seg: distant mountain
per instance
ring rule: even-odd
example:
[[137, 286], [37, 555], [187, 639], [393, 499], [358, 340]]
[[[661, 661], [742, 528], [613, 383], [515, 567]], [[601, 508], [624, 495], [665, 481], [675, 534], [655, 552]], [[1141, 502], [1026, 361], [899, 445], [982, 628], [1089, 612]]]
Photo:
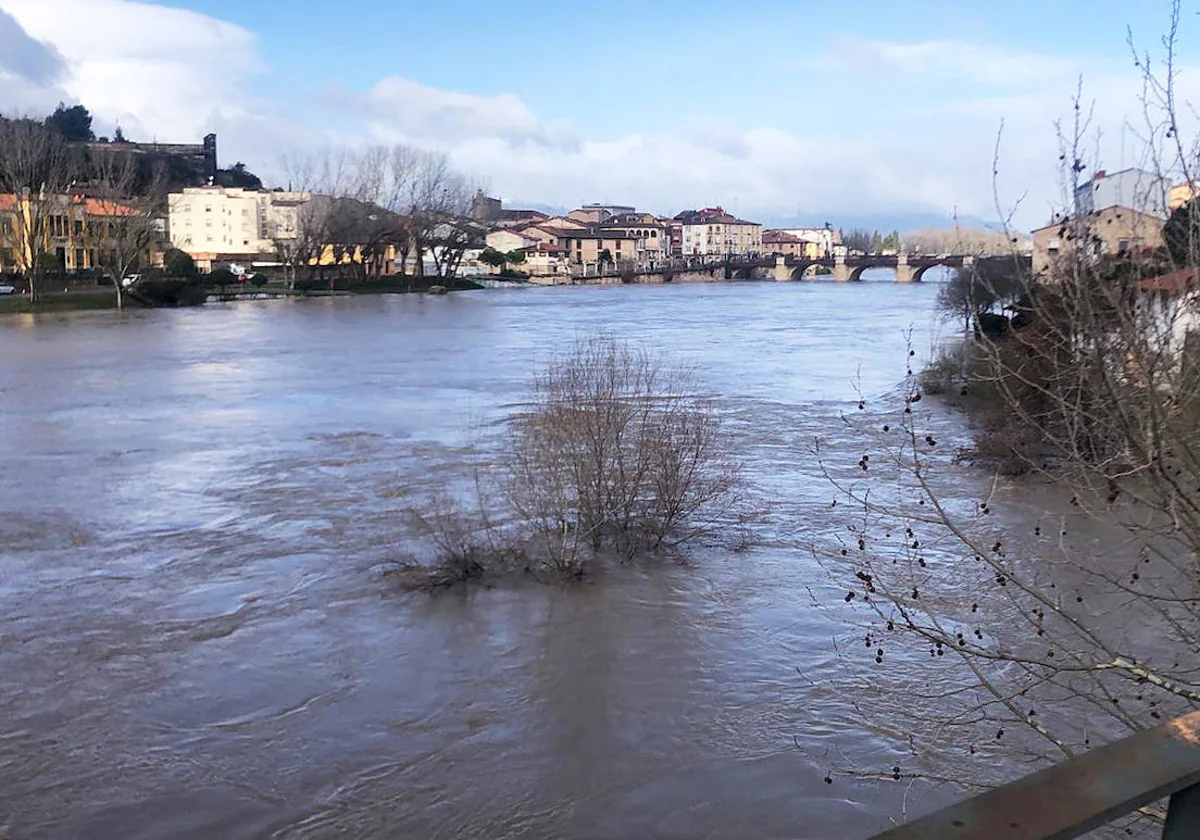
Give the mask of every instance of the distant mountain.
[[[952, 216], [933, 213], [911, 212], [881, 212], [847, 215], [831, 214], [827, 216], [799, 215], [755, 219], [772, 228], [807, 227], [821, 227], [828, 221], [833, 228], [845, 231], [860, 228], [872, 231], [877, 230], [885, 234], [893, 230], [903, 233], [915, 231], [925, 228], [952, 229], [956, 221]], [[1000, 223], [973, 216], [958, 216], [957, 223], [960, 227], [977, 229], [981, 228], [998, 229]]]
[[545, 213], [550, 216], [565, 215], [570, 212], [570, 208], [561, 207], [542, 203], [525, 201], [520, 199], [503, 199], [503, 205], [504, 209], [529, 210]]

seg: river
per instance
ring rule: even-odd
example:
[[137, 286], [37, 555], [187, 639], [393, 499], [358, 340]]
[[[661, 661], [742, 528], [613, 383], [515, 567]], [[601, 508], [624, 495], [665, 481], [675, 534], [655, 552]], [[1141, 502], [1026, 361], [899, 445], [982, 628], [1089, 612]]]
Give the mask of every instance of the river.
[[833, 539], [827, 511], [832, 495], [808, 449], [817, 434], [853, 461], [861, 455], [837, 419], [859, 400], [895, 394], [907, 359], [907, 329], [919, 354], [928, 352], [937, 285], [866, 282], [597, 287], [242, 303], [193, 309], [7, 318], [0, 322], [0, 443], [5, 508], [0, 520], [0, 837], [25, 838], [451, 838], [837, 838], [863, 836], [898, 815], [905, 790], [889, 783], [823, 780], [833, 763], [887, 761], [882, 741], [863, 728], [839, 690], [832, 640], [845, 632], [836, 611], [814, 609], [813, 598], [833, 585], [810, 554], [770, 535], [746, 552], [702, 549], [688, 568], [667, 563], [615, 569], [590, 583], [558, 587], [523, 581], [432, 596], [397, 592], [378, 568], [414, 553], [405, 512], [415, 497], [525, 398], [535, 366], [597, 328], [693, 363], [736, 427], [754, 484], [783, 506], [775, 513], [818, 542]]

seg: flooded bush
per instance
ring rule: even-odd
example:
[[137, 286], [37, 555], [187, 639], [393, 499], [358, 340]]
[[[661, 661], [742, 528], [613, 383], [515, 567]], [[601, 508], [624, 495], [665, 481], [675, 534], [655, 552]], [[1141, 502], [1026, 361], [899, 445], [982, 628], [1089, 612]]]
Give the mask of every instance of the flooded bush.
[[534, 400], [528, 411], [512, 420], [502, 461], [503, 493], [533, 549], [553, 568], [575, 570], [589, 559], [609, 555], [628, 561], [640, 555], [675, 549], [715, 527], [739, 502], [740, 471], [724, 444], [721, 416], [712, 402], [698, 395], [694, 373], [659, 356], [603, 336], [580, 341], [568, 356], [547, 366], [536, 380]]
[[640, 557], [676, 555], [689, 543], [727, 526], [738, 526], [742, 495], [741, 471], [726, 442], [722, 418], [714, 402], [700, 395], [693, 370], [609, 337], [595, 337], [579, 341], [567, 355], [548, 364], [535, 378], [532, 402], [510, 420], [496, 452], [484, 462], [477, 462], [474, 488], [463, 494], [438, 493], [428, 506], [434, 512], [417, 514], [421, 531], [436, 551], [432, 582], [471, 579], [493, 571], [557, 572], [580, 577], [594, 561], [630, 562]]

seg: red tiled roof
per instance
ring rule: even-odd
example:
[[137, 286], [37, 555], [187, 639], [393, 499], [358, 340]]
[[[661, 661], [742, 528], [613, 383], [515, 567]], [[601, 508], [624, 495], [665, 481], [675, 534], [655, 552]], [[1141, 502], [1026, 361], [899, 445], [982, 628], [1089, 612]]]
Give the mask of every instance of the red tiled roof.
[[86, 198], [85, 202], [86, 214], [90, 216], [131, 216], [140, 215], [140, 211], [136, 209], [115, 201]]
[[805, 241], [796, 236], [780, 230], [769, 230], [763, 233], [763, 243], [792, 244], [799, 244]]
[[[78, 206], [83, 203], [87, 216], [128, 216], [139, 215], [140, 211], [119, 202], [72, 195], [72, 203]], [[16, 205], [16, 198], [14, 194], [0, 194], [0, 211], [12, 210]]]

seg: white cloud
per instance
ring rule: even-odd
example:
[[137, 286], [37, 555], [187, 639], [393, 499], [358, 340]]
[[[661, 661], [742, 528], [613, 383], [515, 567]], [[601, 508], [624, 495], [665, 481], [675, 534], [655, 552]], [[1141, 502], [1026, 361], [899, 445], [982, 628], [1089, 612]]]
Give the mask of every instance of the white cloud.
[[[905, 44], [841, 37], [806, 67], [806, 78], [795, 108], [788, 108], [788, 80], [762, 77], [746, 95], [768, 103], [755, 123], [731, 124], [716, 118], [688, 118], [654, 132], [620, 128], [622, 113], [608, 115], [608, 136], [590, 136], [533, 108], [513, 91], [491, 95], [441, 89], [398, 76], [385, 77], [362, 93], [332, 86], [299, 107], [253, 99], [247, 87], [262, 67], [254, 33], [200, 13], [130, 0], [0, 0], [0, 110], [50, 108], [59, 99], [81, 101], [93, 111], [102, 132], [119, 120], [129, 137], [187, 141], [217, 130], [224, 163], [239, 159], [268, 177], [285, 151], [324, 143], [407, 142], [447, 150], [458, 165], [502, 194], [566, 207], [592, 200], [631, 203], [661, 212], [718, 203], [745, 216], [769, 219], [804, 213], [837, 220], [838, 215], [915, 212], [995, 217], [991, 194], [992, 147], [1001, 117], [1008, 127], [1000, 175], [1004, 196], [1030, 191], [1020, 225], [1040, 224], [1058, 195], [1053, 118], [1067, 113], [1080, 63], [1070, 59], [1008, 51], [992, 46], [942, 40]], [[1136, 115], [1137, 77], [1111, 70], [1092, 82], [1105, 96], [1099, 115], [1109, 137], [1103, 149], [1109, 169], [1138, 162], [1118, 146], [1123, 121]], [[897, 97], [881, 104], [877, 93], [892, 80], [903, 85]], [[1180, 84], [1200, 95], [1195, 73], [1184, 73]], [[810, 107], [814, 89], [823, 105]], [[696, 106], [681, 99], [680, 112]]]
[[128, 0], [0, 0], [0, 9], [16, 20], [25, 33], [62, 56], [63, 66], [57, 85], [68, 97], [88, 105], [101, 128], [120, 123], [128, 136], [175, 141], [193, 140], [204, 134], [214, 119], [246, 115], [252, 110], [245, 90], [246, 80], [261, 68], [254, 34], [234, 25], [196, 12]]
[[396, 75], [380, 80], [366, 95], [349, 95], [340, 90], [328, 92], [324, 98], [328, 101], [338, 101], [338, 106], [365, 118], [374, 139], [413, 142], [429, 145], [455, 144], [483, 138], [498, 138], [510, 143], [575, 148], [581, 139], [568, 126], [561, 124], [543, 124], [520, 97], [510, 93], [484, 96], [434, 88]]

